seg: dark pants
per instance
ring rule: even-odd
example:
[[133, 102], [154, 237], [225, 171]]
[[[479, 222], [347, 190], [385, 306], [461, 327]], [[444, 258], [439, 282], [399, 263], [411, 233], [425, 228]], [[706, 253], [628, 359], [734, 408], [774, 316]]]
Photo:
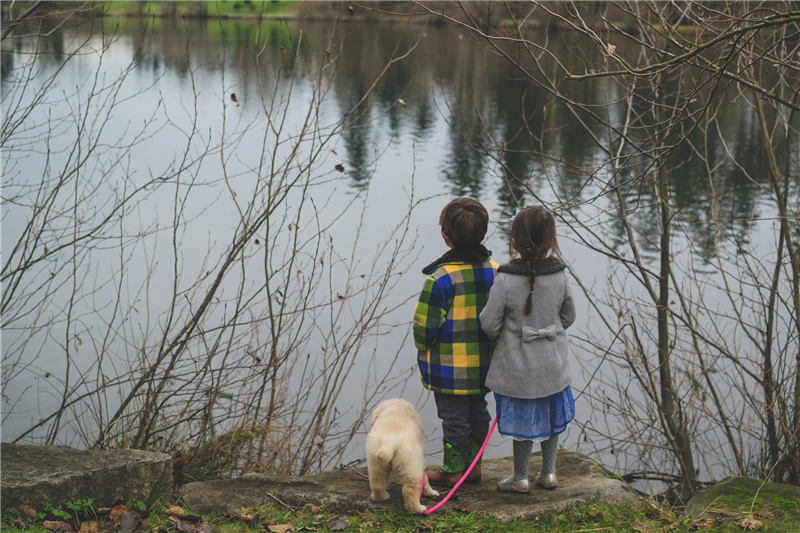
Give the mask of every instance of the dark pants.
[[448, 443], [467, 459], [469, 458], [470, 444], [470, 438], [481, 446], [488, 432], [491, 418], [487, 408], [487, 402], [484, 395], [453, 395], [434, 392], [438, 416], [442, 420], [443, 438], [444, 443]]

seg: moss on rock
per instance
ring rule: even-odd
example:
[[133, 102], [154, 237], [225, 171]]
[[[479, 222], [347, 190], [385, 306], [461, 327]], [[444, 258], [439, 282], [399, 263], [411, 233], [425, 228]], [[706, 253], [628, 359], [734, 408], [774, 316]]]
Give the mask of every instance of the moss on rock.
[[800, 516], [800, 487], [755, 479], [747, 477], [734, 476], [725, 479], [719, 483], [699, 493], [687, 503], [687, 511], [691, 516], [699, 517], [706, 513], [769, 514], [776, 512], [782, 515]]

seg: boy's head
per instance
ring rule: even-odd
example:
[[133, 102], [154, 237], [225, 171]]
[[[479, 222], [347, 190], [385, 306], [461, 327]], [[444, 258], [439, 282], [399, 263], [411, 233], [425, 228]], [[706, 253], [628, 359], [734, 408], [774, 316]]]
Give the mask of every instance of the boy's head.
[[486, 235], [489, 220], [488, 213], [482, 204], [476, 200], [462, 197], [453, 200], [445, 206], [441, 213], [439, 222], [444, 235], [453, 247], [460, 247], [479, 245]]

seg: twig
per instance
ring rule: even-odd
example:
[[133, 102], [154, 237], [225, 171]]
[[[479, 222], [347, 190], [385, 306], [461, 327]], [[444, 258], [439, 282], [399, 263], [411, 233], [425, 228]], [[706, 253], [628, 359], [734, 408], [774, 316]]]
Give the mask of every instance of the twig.
[[347, 468], [357, 474], [363, 477], [368, 479], [368, 475], [364, 474], [364, 473], [359, 471], [352, 467], [348, 466]]
[[266, 494], [276, 502], [281, 505], [293, 512], [296, 512], [296, 509], [288, 505], [272, 494], [268, 492]]

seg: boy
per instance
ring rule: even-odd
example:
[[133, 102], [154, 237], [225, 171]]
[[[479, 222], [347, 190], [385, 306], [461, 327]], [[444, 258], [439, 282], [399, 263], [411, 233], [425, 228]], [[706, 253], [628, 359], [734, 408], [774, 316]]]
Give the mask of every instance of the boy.
[[[490, 416], [487, 409], [485, 379], [495, 342], [482, 331], [479, 316], [487, 301], [498, 264], [490, 259], [491, 253], [481, 243], [488, 229], [488, 212], [478, 201], [470, 198], [457, 198], [445, 206], [440, 216], [441, 235], [450, 250], [422, 270], [427, 276], [415, 309], [413, 331], [423, 385], [433, 392], [439, 417], [442, 421], [444, 447], [443, 468], [428, 474], [430, 482], [449, 485], [457, 483], [476, 455], [489, 429]], [[479, 462], [466, 479], [470, 482], [480, 481], [481, 471]]]

